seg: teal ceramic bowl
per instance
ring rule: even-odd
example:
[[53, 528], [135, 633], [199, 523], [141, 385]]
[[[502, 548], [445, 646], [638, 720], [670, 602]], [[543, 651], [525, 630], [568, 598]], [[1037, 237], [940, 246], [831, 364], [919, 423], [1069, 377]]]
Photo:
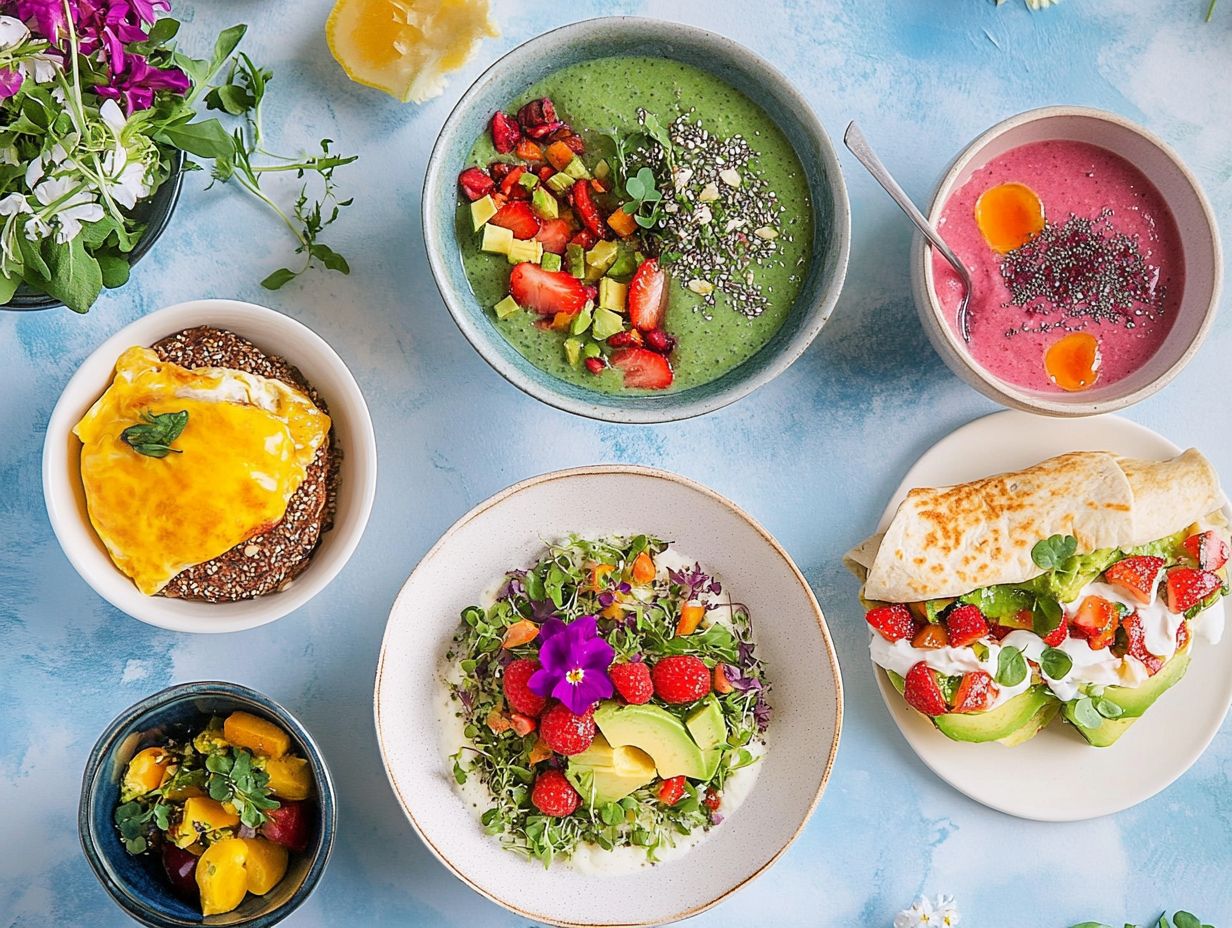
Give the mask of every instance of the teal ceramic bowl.
[[[315, 888], [330, 858], [336, 831], [336, 801], [332, 779], [320, 751], [302, 724], [278, 703], [247, 687], [226, 682], [196, 682], [174, 685], [143, 700], [123, 712], [107, 727], [89, 756], [83, 777], [78, 816], [79, 837], [86, 857], [98, 879], [115, 903], [137, 922], [150, 928], [199, 928], [204, 925], [225, 928], [271, 928], [300, 906]], [[133, 858], [125, 851], [113, 822], [113, 813], [119, 802], [119, 787], [127, 762], [136, 752], [155, 743], [168, 730], [204, 722], [212, 714], [224, 715], [241, 709], [277, 724], [289, 733], [295, 753], [308, 760], [313, 775], [314, 791], [307, 801], [312, 813], [313, 837], [304, 853], [292, 853], [285, 878], [264, 896], [248, 895], [236, 911], [203, 918], [198, 906], [174, 895], [164, 875], [156, 853]]]
[[[694, 27], [643, 18], [609, 17], [576, 23], [539, 36], [502, 57], [471, 86], [446, 121], [428, 164], [423, 199], [423, 224], [430, 267], [446, 305], [464, 335], [487, 362], [518, 388], [552, 406], [591, 418], [628, 423], [648, 423], [678, 420], [711, 412], [737, 400], [774, 378], [798, 358], [825, 324], [837, 301], [847, 266], [850, 243], [850, 214], [846, 190], [833, 146], [805, 99], [770, 64], [730, 39]], [[623, 55], [663, 57], [681, 61], [712, 73], [758, 104], [788, 137], [803, 167], [814, 206], [813, 261], [797, 301], [778, 333], [752, 358], [718, 379], [692, 389], [658, 395], [608, 395], [570, 384], [536, 367], [506, 341], [472, 293], [463, 266], [456, 234], [457, 176], [477, 138], [486, 131], [492, 114], [546, 75], [577, 62]]]

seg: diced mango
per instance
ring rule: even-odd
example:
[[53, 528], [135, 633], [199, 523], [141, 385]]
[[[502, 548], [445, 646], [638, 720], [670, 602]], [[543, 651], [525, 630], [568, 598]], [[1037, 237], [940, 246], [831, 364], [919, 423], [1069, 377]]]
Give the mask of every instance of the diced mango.
[[243, 839], [248, 850], [244, 866], [247, 873], [247, 891], [259, 895], [264, 895], [276, 886], [282, 879], [287, 871], [289, 856], [286, 848], [273, 842], [260, 838]]
[[228, 716], [224, 724], [224, 734], [227, 740], [234, 745], [246, 748], [257, 754], [268, 757], [281, 757], [290, 747], [290, 739], [288, 734], [276, 725], [262, 718], [243, 711], [237, 711]]
[[238, 907], [248, 891], [248, 875], [245, 865], [249, 850], [247, 840], [238, 838], [225, 838], [209, 846], [197, 862], [195, 877], [199, 889], [203, 916], [207, 916], [229, 912]]
[[204, 796], [195, 796], [185, 800], [181, 822], [173, 831], [173, 842], [180, 847], [187, 847], [197, 841], [201, 834], [239, 826], [240, 820], [233, 807], [229, 809], [224, 804]]
[[682, 606], [676, 632], [676, 636], [686, 636], [691, 634], [697, 629], [705, 615], [706, 610], [703, 605], [695, 603], [687, 603]]
[[610, 215], [607, 220], [608, 225], [622, 238], [627, 238], [634, 234], [637, 230], [637, 224], [632, 214], [628, 213], [623, 208], [617, 210]]
[[522, 619], [512, 624], [506, 629], [502, 641], [502, 648], [509, 649], [526, 644], [535, 639], [539, 633], [539, 626], [530, 620]]
[[173, 758], [161, 748], [151, 747], [138, 752], [128, 763], [122, 782], [122, 796], [125, 801], [144, 795], [161, 786], [164, 775]]
[[271, 791], [280, 799], [293, 800], [303, 800], [308, 798], [312, 782], [311, 769], [306, 759], [288, 755], [280, 758], [271, 758], [266, 761], [265, 770], [269, 777], [268, 785]]
[[576, 153], [563, 141], [556, 141], [549, 145], [545, 153], [548, 161], [558, 172], [562, 172], [574, 159]]
[[641, 552], [635, 559], [631, 568], [631, 576], [634, 582], [641, 585], [648, 584], [656, 577], [656, 568], [653, 559], [645, 552]]

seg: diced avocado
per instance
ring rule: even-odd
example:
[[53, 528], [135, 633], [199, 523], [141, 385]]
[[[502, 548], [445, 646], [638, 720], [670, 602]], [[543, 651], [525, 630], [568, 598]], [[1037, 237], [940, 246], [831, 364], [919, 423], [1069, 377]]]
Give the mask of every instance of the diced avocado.
[[630, 745], [613, 747], [602, 734], [598, 734], [587, 750], [570, 758], [565, 774], [589, 806], [602, 806], [619, 800], [652, 781], [656, 775], [655, 761], [645, 751]]
[[538, 176], [532, 171], [526, 170], [519, 176], [518, 181], [520, 185], [528, 190], [532, 190], [538, 186], [539, 182]]
[[626, 310], [627, 285], [614, 280], [608, 277], [603, 277], [599, 283], [599, 307], [622, 313]]
[[1063, 603], [1072, 602], [1078, 595], [1082, 588], [1097, 578], [1112, 562], [1118, 555], [1117, 549], [1102, 549], [1072, 557], [1061, 567], [1045, 573], [1033, 581], [1034, 588], [1041, 593], [1050, 593]]
[[524, 262], [538, 263], [543, 255], [542, 243], [533, 239], [515, 240], [510, 244], [507, 256], [510, 264], [516, 264]]
[[498, 208], [490, 195], [486, 195], [470, 204], [473, 229], [477, 231], [483, 228], [496, 213]]
[[507, 296], [494, 306], [494, 310], [498, 318], [502, 320], [507, 319], [521, 310], [519, 304], [514, 300], [512, 296]]
[[574, 367], [578, 366], [581, 360], [581, 351], [583, 344], [580, 338], [570, 337], [565, 339], [564, 344], [564, 348], [567, 359], [570, 365]]
[[488, 253], [508, 255], [514, 240], [512, 230], [499, 226], [495, 226], [489, 223], [483, 226], [483, 236], [481, 244], [481, 250]]
[[1066, 719], [1073, 724], [1088, 742], [1094, 746], [1103, 747], [1112, 745], [1131, 724], [1143, 715], [1161, 695], [1178, 682], [1187, 671], [1191, 658], [1188, 650], [1175, 655], [1153, 676], [1137, 687], [1110, 686], [1103, 690], [1102, 697], [1114, 703], [1122, 709], [1122, 716], [1116, 719], [1103, 719], [1097, 728], [1087, 728], [1078, 721], [1075, 714], [1077, 699], [1065, 704], [1064, 709]]
[[592, 310], [589, 302], [574, 318], [571, 324], [570, 330], [572, 335], [581, 335], [587, 331], [591, 324], [592, 320]]
[[585, 165], [579, 157], [575, 156], [566, 166], [564, 169], [565, 174], [576, 180], [586, 180], [592, 177]]
[[583, 354], [585, 358], [593, 358], [601, 356], [602, 350], [599, 344], [593, 341], [588, 341], [583, 350]]
[[707, 765], [707, 774], [703, 779], [710, 780], [717, 771], [727, 739], [727, 731], [722, 711], [717, 700], [712, 693], [686, 719], [686, 727], [701, 750]]
[[680, 775], [695, 779], [706, 779], [707, 765], [701, 750], [693, 740], [685, 726], [678, 718], [660, 707], [649, 704], [620, 706], [614, 702], [603, 702], [594, 713], [595, 723], [607, 741], [614, 747], [629, 746], [639, 748], [651, 757], [660, 777], [667, 778]]
[[602, 341], [623, 330], [624, 324], [622, 317], [612, 310], [600, 307], [593, 310], [593, 318], [591, 329], [593, 337], [597, 340]]
[[556, 219], [559, 215], [559, 205], [557, 199], [546, 190], [540, 187], [535, 189], [532, 194], [531, 201], [532, 208], [539, 217], [545, 219]]
[[580, 279], [586, 277], [585, 254], [585, 250], [580, 244], [567, 244], [566, 251], [566, 263], [570, 274], [575, 277]]
[[559, 196], [567, 193], [573, 186], [575, 179], [566, 173], [559, 172], [549, 177], [546, 182], [547, 186], [555, 193]]
[[[950, 713], [932, 718], [934, 725], [940, 732], [955, 741], [979, 743], [996, 741], [1013, 744], [1022, 743], [1037, 734], [1056, 714], [1061, 704], [1045, 685], [1039, 683], [990, 711], [977, 713]], [[902, 676], [886, 670], [887, 677], [899, 692], [903, 693], [904, 683]]]
[[540, 260], [540, 265], [546, 270], [557, 272], [561, 270], [562, 264], [560, 255], [549, 252], [544, 252]]
[[616, 260], [620, 248], [614, 241], [603, 240], [596, 243], [586, 254], [586, 262], [588, 266], [599, 270], [601, 274], [606, 272]]
[[1019, 613], [1024, 610], [1031, 613], [1036, 601], [1036, 595], [1030, 591], [1011, 585], [1001, 585], [981, 589], [960, 597], [959, 602], [976, 605], [986, 617], [1002, 625], [1031, 628], [1031, 624], [1022, 625], [1017, 618]]
[[636, 271], [637, 265], [632, 254], [626, 251], [622, 251], [614, 262], [607, 270], [607, 276], [615, 278], [621, 278], [630, 276]]
[[602, 180], [606, 179], [611, 172], [610, 166], [606, 159], [602, 159], [595, 165], [594, 174], [597, 179]]

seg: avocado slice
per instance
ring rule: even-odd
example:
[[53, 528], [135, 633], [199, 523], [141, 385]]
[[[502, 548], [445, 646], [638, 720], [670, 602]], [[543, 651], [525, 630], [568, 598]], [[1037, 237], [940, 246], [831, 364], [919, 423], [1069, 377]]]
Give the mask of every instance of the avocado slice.
[[727, 731], [721, 708], [712, 693], [686, 719], [686, 727], [694, 740], [701, 750], [707, 766], [707, 772], [703, 779], [709, 781], [717, 771], [727, 739]]
[[[1061, 704], [1045, 685], [1037, 684], [993, 710], [979, 713], [951, 713], [933, 718], [932, 722], [941, 733], [956, 741], [979, 743], [995, 741], [1014, 747], [1032, 738], [1056, 716]], [[885, 671], [887, 676], [901, 695], [904, 688], [903, 678], [893, 672]]]
[[1079, 700], [1074, 700], [1064, 705], [1065, 716], [1092, 746], [1105, 747], [1114, 744], [1127, 729], [1150, 708], [1157, 699], [1183, 677], [1189, 667], [1190, 655], [1188, 650], [1174, 656], [1158, 672], [1138, 687], [1105, 687], [1102, 697], [1121, 707], [1123, 715], [1116, 719], [1103, 719], [1097, 728], [1086, 728], [1076, 720], [1074, 708]]
[[578, 792], [594, 806], [601, 806], [619, 800], [652, 781], [656, 775], [655, 763], [650, 756], [638, 748], [630, 746], [613, 747], [602, 735], [597, 735], [588, 750], [570, 758], [565, 775]]
[[630, 746], [638, 748], [651, 757], [660, 777], [665, 778], [680, 775], [699, 780], [707, 779], [708, 765], [702, 751], [691, 737], [683, 722], [662, 708], [650, 704], [621, 706], [613, 702], [604, 702], [595, 711], [594, 722], [612, 747]]

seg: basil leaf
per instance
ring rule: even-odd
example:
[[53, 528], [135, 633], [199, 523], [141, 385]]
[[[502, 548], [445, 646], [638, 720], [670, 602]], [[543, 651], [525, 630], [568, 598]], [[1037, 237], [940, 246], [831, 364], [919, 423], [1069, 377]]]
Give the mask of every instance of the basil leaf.
[[1058, 568], [1076, 553], [1077, 547], [1077, 541], [1075, 536], [1055, 534], [1038, 542], [1032, 548], [1032, 559], [1036, 566], [1046, 570]]
[[1003, 647], [999, 653], [995, 679], [998, 684], [1008, 687], [1016, 686], [1024, 680], [1027, 674], [1027, 663], [1020, 649], [1013, 647]]
[[1063, 613], [1061, 605], [1055, 600], [1046, 596], [1039, 596], [1036, 600], [1032, 610], [1032, 621], [1033, 631], [1041, 637], [1046, 637], [1060, 625]]
[[1062, 680], [1072, 668], [1073, 662], [1070, 656], [1060, 649], [1048, 647], [1042, 652], [1040, 663], [1041, 669], [1045, 675], [1054, 680]]
[[1098, 729], [1102, 724], [1103, 718], [1096, 708], [1093, 699], [1088, 696], [1083, 696], [1076, 704], [1074, 708], [1074, 718], [1080, 726], [1089, 729]]
[[160, 135], [163, 139], [178, 148], [196, 156], [216, 160], [229, 160], [235, 156], [235, 140], [217, 119], [210, 118], [199, 122], [167, 126], [161, 130]]
[[1176, 928], [1202, 928], [1200, 920], [1189, 912], [1183, 911], [1178, 911], [1173, 914], [1173, 920]]
[[177, 412], [153, 414], [147, 411], [143, 413], [144, 423], [131, 426], [122, 431], [120, 438], [141, 455], [157, 458], [164, 458], [170, 453], [181, 453], [179, 449], [175, 449], [169, 446], [182, 432], [188, 421], [188, 410], [182, 410]]

